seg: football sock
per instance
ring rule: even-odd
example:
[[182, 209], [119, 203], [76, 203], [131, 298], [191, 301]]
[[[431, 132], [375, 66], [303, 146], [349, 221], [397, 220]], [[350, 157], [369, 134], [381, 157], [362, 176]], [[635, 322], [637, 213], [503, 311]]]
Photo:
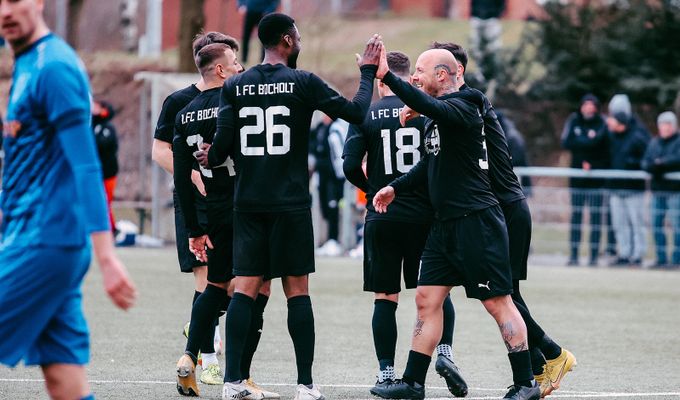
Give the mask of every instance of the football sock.
[[314, 354], [315, 339], [314, 320], [311, 298], [307, 295], [293, 297], [288, 299], [288, 329], [294, 345], [298, 375], [297, 384], [311, 385], [313, 383], [312, 378], [312, 366]]
[[374, 302], [374, 310], [372, 320], [372, 327], [374, 344], [377, 358], [379, 362], [381, 371], [385, 370], [391, 366], [393, 376], [393, 370], [397, 337], [397, 331], [396, 312], [398, 304], [392, 301], [384, 299], [376, 299]]
[[536, 347], [530, 347], [529, 349], [531, 357], [532, 368], [534, 375], [539, 375], [543, 373], [543, 368], [546, 363], [545, 359], [541, 351]]
[[208, 366], [215, 364], [219, 364], [217, 356], [215, 353], [202, 353], [202, 367], [204, 370], [208, 368]]
[[455, 322], [455, 309], [451, 299], [450, 295], [448, 295], [444, 300], [442, 308], [443, 312], [443, 326], [442, 337], [439, 343], [441, 345], [448, 345], [449, 352], [453, 343], [453, 337]]
[[192, 307], [193, 305], [201, 294], [202, 294], [202, 292], [196, 291], [195, 290], [194, 295], [192, 301]]
[[545, 358], [550, 360], [557, 358], [561, 354], [562, 348], [553, 341], [533, 318], [530, 314], [528, 307], [521, 295], [518, 280], [513, 280], [513, 290], [512, 299], [526, 324], [528, 344], [530, 348], [538, 347], [545, 357]]
[[227, 292], [213, 285], [208, 285], [206, 289], [197, 299], [193, 306], [192, 311], [189, 333], [186, 350], [196, 355], [200, 349], [203, 354], [215, 353], [213, 340], [214, 324], [214, 320], [219, 310], [223, 308], [227, 298]]
[[382, 361], [381, 363], [380, 370], [378, 376], [378, 380], [379, 382], [383, 382], [386, 380], [395, 380], [396, 378], [394, 367], [393, 365], [387, 365], [383, 367]]
[[426, 376], [431, 360], [430, 356], [411, 350], [409, 353], [407, 364], [403, 376], [402, 380], [411, 386], [415, 382], [424, 385], [425, 383]]
[[253, 357], [257, 348], [262, 334], [263, 322], [263, 313], [269, 298], [270, 297], [260, 294], [258, 294], [253, 307], [249, 331], [243, 353], [241, 365], [242, 378], [246, 379], [250, 378], [250, 369]]
[[533, 382], [533, 374], [531, 366], [531, 357], [528, 350], [518, 352], [508, 353], [508, 354], [513, 374], [513, 380], [515, 385], [531, 387]]
[[551, 338], [546, 335], [544, 335], [538, 347], [544, 355], [546, 359], [551, 360], [558, 358], [562, 352], [562, 348], [554, 342]]
[[234, 293], [227, 312], [225, 325], [226, 327], [225, 341], [226, 355], [226, 368], [224, 382], [235, 382], [241, 380], [241, 360], [248, 334], [248, 329], [241, 329], [250, 325], [250, 321], [252, 317], [252, 310], [255, 300], [242, 293]]

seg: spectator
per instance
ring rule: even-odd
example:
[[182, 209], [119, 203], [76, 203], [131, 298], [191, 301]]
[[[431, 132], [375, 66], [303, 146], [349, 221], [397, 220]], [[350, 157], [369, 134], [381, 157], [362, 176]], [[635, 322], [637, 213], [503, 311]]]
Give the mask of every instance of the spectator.
[[629, 97], [625, 94], [615, 94], [610, 101], [608, 105], [608, 110], [610, 115], [620, 112], [624, 112], [629, 119], [631, 128], [638, 130], [643, 133], [648, 137], [651, 138], [651, 133], [641, 121], [638, 115], [633, 112], [631, 103]]
[[[505, 134], [513, 167], [525, 167], [529, 166], [525, 142], [522, 134], [521, 134], [512, 120], [506, 116], [504, 112], [497, 111], [497, 117]], [[524, 194], [528, 197], [531, 195], [531, 179], [528, 175], [521, 178], [521, 183]]]
[[330, 256], [340, 256], [344, 251], [338, 240], [339, 228], [339, 203], [343, 196], [345, 179], [342, 167], [342, 153], [348, 127], [348, 122], [339, 119], [333, 122], [329, 117], [324, 116], [324, 120], [312, 132], [312, 143], [311, 154], [315, 160], [315, 168], [318, 174], [319, 201], [322, 214], [327, 223], [328, 229], [327, 241], [317, 249], [317, 255]]
[[496, 69], [496, 56], [502, 46], [501, 38], [502, 30], [502, 26], [499, 20], [505, 9], [505, 0], [472, 0], [470, 24], [471, 29], [470, 36], [470, 48], [473, 58], [478, 61], [482, 73], [487, 81], [495, 77]]
[[[608, 188], [612, 189], [610, 197], [612, 220], [618, 246], [618, 257], [613, 265], [618, 266], [623, 266], [627, 265], [640, 266], [646, 251], [646, 237], [647, 231], [644, 219], [644, 199], [645, 181], [641, 179], [609, 179]], [[641, 162], [647, 146], [648, 138], [645, 133], [633, 127], [630, 117], [621, 111], [607, 117], [609, 153], [611, 168], [619, 170], [641, 170]]]
[[[248, 61], [250, 39], [252, 32], [258, 25], [261, 19], [266, 15], [275, 11], [279, 7], [280, 0], [238, 0], [238, 7], [239, 13], [243, 18], [242, 53], [242, 64], [246, 65]], [[261, 54], [258, 63], [264, 58], [264, 49], [261, 49]]]
[[[604, 117], [600, 114], [600, 103], [598, 98], [591, 94], [586, 94], [581, 100], [579, 110], [571, 114], [565, 124], [562, 135], [562, 146], [566, 149], [571, 151], [571, 167], [586, 170], [607, 168], [609, 163], [608, 157], [607, 134]], [[602, 224], [602, 214], [604, 199], [603, 187], [605, 182], [601, 179], [570, 178], [571, 196], [570, 256], [568, 265], [575, 266], [579, 264], [578, 256], [581, 237], [584, 207], [588, 206], [591, 226], [590, 235], [590, 258], [589, 265], [593, 266], [597, 265]]]
[[[658, 115], [657, 124], [659, 135], [650, 142], [642, 162], [642, 168], [652, 175], [651, 187], [652, 191], [652, 207], [653, 233], [656, 249], [656, 262], [652, 268], [678, 268], [680, 264], [680, 182], [667, 180], [662, 176], [668, 172], [680, 171], [680, 138], [677, 119], [674, 113], [669, 111]], [[674, 246], [671, 261], [668, 265], [667, 250], [667, 242], [664, 230], [664, 222], [667, 212], [669, 217], [672, 229]]]
[[116, 130], [111, 121], [115, 113], [113, 107], [109, 104], [105, 102], [93, 101], [92, 106], [92, 115], [93, 113], [92, 125], [94, 133], [100, 162], [101, 162], [110, 221], [112, 231], [115, 233], [115, 221], [111, 206], [116, 185], [117, 175], [119, 167], [117, 158], [118, 144]]

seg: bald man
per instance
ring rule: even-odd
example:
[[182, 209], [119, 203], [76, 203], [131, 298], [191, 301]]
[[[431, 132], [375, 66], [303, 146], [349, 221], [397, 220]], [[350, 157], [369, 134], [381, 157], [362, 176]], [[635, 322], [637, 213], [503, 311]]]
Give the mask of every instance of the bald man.
[[527, 342], [526, 326], [512, 300], [512, 277], [508, 252], [508, 237], [503, 213], [491, 188], [488, 172], [489, 164], [481, 114], [482, 100], [459, 95], [458, 90], [459, 84], [458, 63], [449, 51], [442, 49], [431, 49], [421, 54], [416, 63], [411, 86], [391, 73], [383, 56], [377, 75], [410, 109], [427, 117], [425, 146], [427, 154], [414, 168], [379, 191], [372, 201], [377, 212], [384, 212], [397, 195], [425, 183], [436, 215], [422, 257], [416, 299], [418, 312], [407, 365], [402, 380], [381, 390], [379, 397], [398, 399], [423, 399], [425, 395], [424, 384], [432, 353], [442, 334], [442, 303], [454, 286], [464, 286], [467, 297], [479, 299], [497, 323], [508, 351], [514, 382], [504, 399], [525, 400], [540, 399], [540, 388], [533, 378]]

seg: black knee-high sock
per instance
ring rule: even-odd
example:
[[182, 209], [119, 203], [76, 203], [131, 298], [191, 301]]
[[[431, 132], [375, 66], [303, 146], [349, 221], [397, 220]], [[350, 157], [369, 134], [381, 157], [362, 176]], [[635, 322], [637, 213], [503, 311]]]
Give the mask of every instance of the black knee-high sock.
[[[199, 349], [205, 353], [214, 353], [214, 349], [212, 345], [212, 337], [214, 330], [214, 320], [221, 308], [223, 308], [226, 302], [227, 294], [224, 290], [213, 285], [208, 285], [206, 289], [196, 300], [193, 306], [192, 310], [189, 334], [185, 351], [192, 355], [197, 355]], [[211, 337], [209, 349], [204, 350], [203, 347], [206, 341], [207, 336]], [[205, 351], [210, 349], [213, 351]]]
[[298, 374], [297, 384], [309, 385], [313, 383], [312, 378], [312, 367], [314, 355], [315, 337], [313, 312], [310, 297], [307, 295], [293, 297], [288, 299], [288, 330], [294, 344]]
[[443, 345], [441, 344], [452, 346], [453, 342], [454, 329], [455, 325], [455, 309], [450, 297], [448, 294], [444, 301], [443, 306], [443, 328], [441, 340], [438, 344]]
[[427, 371], [432, 358], [428, 355], [411, 350], [409, 353], [407, 364], [403, 376], [403, 381], [412, 385], [416, 382], [424, 386]]
[[397, 331], [396, 312], [398, 304], [392, 301], [384, 299], [376, 299], [374, 302], [374, 310], [372, 320], [372, 326], [374, 345], [379, 364], [380, 370], [384, 370], [389, 366], [394, 366], [394, 362], [397, 338]]
[[543, 373], [543, 368], [546, 363], [545, 357], [538, 347], [530, 347], [529, 349], [531, 358], [532, 370], [535, 375], [539, 375]]
[[519, 289], [519, 280], [513, 280], [513, 293], [511, 297], [524, 321], [527, 328], [527, 332], [528, 344], [530, 348], [534, 347], [538, 347], [547, 359], [553, 359], [559, 357], [562, 351], [561, 347], [554, 342], [552, 340], [532, 317], [524, 300]]
[[195, 290], [194, 295], [192, 301], [192, 308], [198, 297], [204, 292], [200, 292]]
[[531, 358], [528, 350], [518, 352], [508, 353], [508, 354], [513, 374], [513, 380], [515, 385], [518, 385], [530, 387], [533, 380], [533, 372], [531, 366]]
[[224, 378], [224, 382], [233, 382], [242, 380], [241, 371], [241, 360], [248, 334], [248, 330], [242, 327], [249, 327], [252, 316], [252, 310], [255, 300], [241, 293], [234, 293], [227, 311], [225, 327], [226, 326], [225, 342], [226, 352], [226, 369]]
[[247, 379], [250, 378], [250, 369], [253, 357], [257, 348], [262, 334], [263, 322], [263, 313], [269, 298], [270, 297], [260, 294], [259, 294], [255, 301], [252, 311], [251, 321], [249, 331], [244, 350], [241, 363], [241, 370], [243, 379]]

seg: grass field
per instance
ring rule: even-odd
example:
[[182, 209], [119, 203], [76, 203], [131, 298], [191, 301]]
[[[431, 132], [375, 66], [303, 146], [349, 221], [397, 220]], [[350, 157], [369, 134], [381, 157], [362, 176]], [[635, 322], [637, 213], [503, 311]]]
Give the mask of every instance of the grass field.
[[[523, 293], [535, 317], [554, 338], [578, 357], [579, 366], [564, 379], [562, 388], [550, 397], [566, 399], [631, 399], [635, 398], [680, 399], [680, 273], [638, 270], [572, 269], [532, 265]], [[92, 333], [92, 361], [87, 370], [97, 399], [164, 399], [181, 398], [174, 388], [174, 366], [186, 343], [180, 331], [189, 317], [193, 286], [192, 277], [178, 273], [174, 249], [161, 249], [125, 249], [120, 252], [139, 288], [140, 298], [136, 308], [126, 314], [116, 310], [104, 295], [98, 270], [93, 267], [84, 284], [85, 308]], [[368, 387], [372, 385], [377, 367], [370, 330], [372, 295], [361, 292], [361, 263], [350, 259], [319, 259], [310, 284], [316, 320], [316, 340], [315, 379], [329, 399], [369, 399]], [[460, 290], [454, 290], [457, 318], [454, 348], [456, 359], [468, 381], [471, 399], [499, 399], [512, 380], [505, 350], [494, 323], [478, 302], [465, 299]], [[277, 280], [265, 316], [264, 334], [254, 364], [254, 378], [268, 388], [280, 392], [283, 399], [293, 399], [296, 373], [292, 345], [287, 332], [285, 301]], [[39, 369], [20, 367], [12, 370], [0, 366], [0, 399], [46, 399]], [[398, 312], [399, 332], [397, 372], [403, 372], [415, 310], [412, 293], [404, 293]], [[451, 398], [432, 368], [427, 383], [427, 398]], [[221, 399], [221, 387], [202, 385], [202, 398]]]

